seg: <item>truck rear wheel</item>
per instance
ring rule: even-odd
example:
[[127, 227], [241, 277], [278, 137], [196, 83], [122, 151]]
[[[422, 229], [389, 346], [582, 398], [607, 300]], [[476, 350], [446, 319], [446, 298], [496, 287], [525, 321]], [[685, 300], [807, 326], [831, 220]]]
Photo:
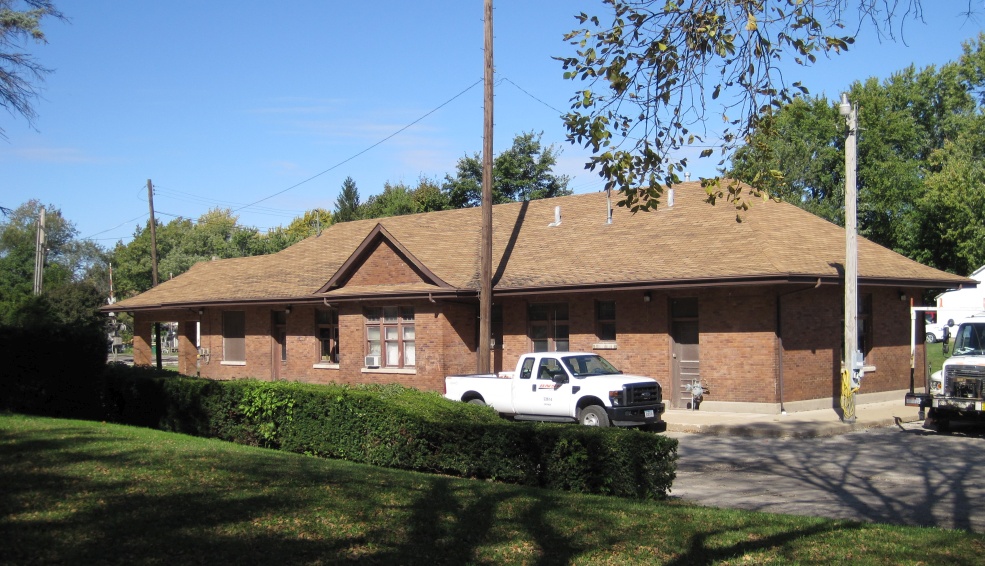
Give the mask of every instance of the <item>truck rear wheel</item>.
[[607, 427], [610, 426], [608, 415], [602, 407], [595, 405], [594, 405], [583, 408], [579, 413], [579, 420], [580, 424], [587, 426]]
[[481, 406], [485, 406], [487, 404], [480, 398], [474, 398], [470, 400], [467, 403]]

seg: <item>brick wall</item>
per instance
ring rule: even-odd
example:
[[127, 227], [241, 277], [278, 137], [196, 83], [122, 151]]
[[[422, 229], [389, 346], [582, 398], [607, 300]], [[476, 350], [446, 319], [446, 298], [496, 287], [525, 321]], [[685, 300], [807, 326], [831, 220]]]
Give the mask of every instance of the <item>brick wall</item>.
[[[569, 306], [570, 350], [596, 351], [625, 372], [653, 376], [661, 382], [669, 398], [672, 387], [673, 360], [669, 304], [674, 297], [698, 296], [701, 377], [711, 392], [705, 400], [773, 404], [780, 402], [780, 377], [782, 369], [783, 402], [834, 398], [839, 394], [842, 287], [825, 286], [805, 289], [751, 287], [711, 288], [688, 293], [651, 291], [647, 302], [642, 291], [548, 295], [544, 301], [523, 296], [497, 299], [503, 310], [503, 348], [492, 351], [494, 369], [513, 370], [520, 355], [530, 351], [526, 311], [532, 302], [566, 302]], [[340, 331], [340, 363], [335, 367], [321, 367], [315, 313], [320, 304], [293, 305], [287, 319], [287, 362], [281, 363], [271, 335], [274, 310], [284, 310], [285, 306], [224, 307], [246, 312], [246, 365], [223, 365], [222, 309], [209, 307], [201, 317], [190, 309], [135, 314], [135, 363], [153, 364], [149, 347], [152, 322], [179, 320], [181, 372], [195, 374], [194, 325], [201, 318], [201, 345], [212, 354], [196, 363], [202, 376], [217, 379], [272, 379], [275, 362], [279, 378], [314, 383], [393, 383], [442, 392], [444, 375], [476, 371], [477, 301], [418, 300], [399, 304], [415, 308], [416, 367], [409, 371], [368, 370], [362, 366], [366, 348], [364, 308], [372, 306], [393, 306], [386, 302], [338, 303]], [[894, 288], [861, 288], [859, 294], [872, 293], [874, 342], [868, 362], [876, 368], [864, 377], [862, 392], [895, 391], [909, 387], [909, 306]], [[596, 348], [595, 300], [616, 301], [616, 348]], [[922, 346], [917, 355], [917, 387], [924, 383]], [[780, 312], [780, 338], [776, 330], [778, 304]]]
[[411, 283], [416, 283], [422, 281], [422, 277], [401, 257], [388, 241], [382, 239], [346, 283], [353, 286], [368, 285]]

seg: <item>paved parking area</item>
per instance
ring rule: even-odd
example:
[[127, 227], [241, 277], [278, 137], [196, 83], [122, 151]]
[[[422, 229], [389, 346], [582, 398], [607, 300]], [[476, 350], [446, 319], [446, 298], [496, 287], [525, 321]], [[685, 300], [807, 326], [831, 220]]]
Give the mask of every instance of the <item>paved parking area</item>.
[[920, 423], [900, 423], [895, 426], [869, 429], [835, 436], [810, 438], [775, 438], [724, 436], [675, 432], [665, 433], [680, 440], [678, 471], [670, 496], [703, 505], [812, 516], [920, 526], [937, 526], [985, 533], [985, 429], [978, 427], [959, 428], [951, 435], [942, 435], [923, 429]]

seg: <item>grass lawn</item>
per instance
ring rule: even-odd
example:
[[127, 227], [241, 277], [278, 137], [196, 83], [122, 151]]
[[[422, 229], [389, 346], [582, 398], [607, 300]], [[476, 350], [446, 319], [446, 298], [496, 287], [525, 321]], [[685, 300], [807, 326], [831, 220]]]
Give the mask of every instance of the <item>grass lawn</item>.
[[942, 352], [942, 343], [935, 343], [931, 344], [926, 344], [926, 358], [930, 366], [930, 374], [941, 369], [945, 360], [950, 356], [950, 350], [947, 355]]
[[580, 495], [400, 471], [276, 452], [151, 430], [91, 422], [49, 419], [0, 414], [0, 564], [332, 564], [354, 562], [377, 564], [812, 564], [982, 564], [985, 536], [959, 531], [891, 526], [695, 507], [678, 501], [648, 502]]

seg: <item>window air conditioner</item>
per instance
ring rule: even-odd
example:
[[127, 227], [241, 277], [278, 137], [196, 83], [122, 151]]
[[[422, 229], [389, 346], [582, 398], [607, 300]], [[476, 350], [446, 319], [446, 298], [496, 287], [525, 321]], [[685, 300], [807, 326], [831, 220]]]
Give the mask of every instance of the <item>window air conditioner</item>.
[[365, 367], [380, 367], [381, 363], [381, 356], [377, 355], [365, 356]]

